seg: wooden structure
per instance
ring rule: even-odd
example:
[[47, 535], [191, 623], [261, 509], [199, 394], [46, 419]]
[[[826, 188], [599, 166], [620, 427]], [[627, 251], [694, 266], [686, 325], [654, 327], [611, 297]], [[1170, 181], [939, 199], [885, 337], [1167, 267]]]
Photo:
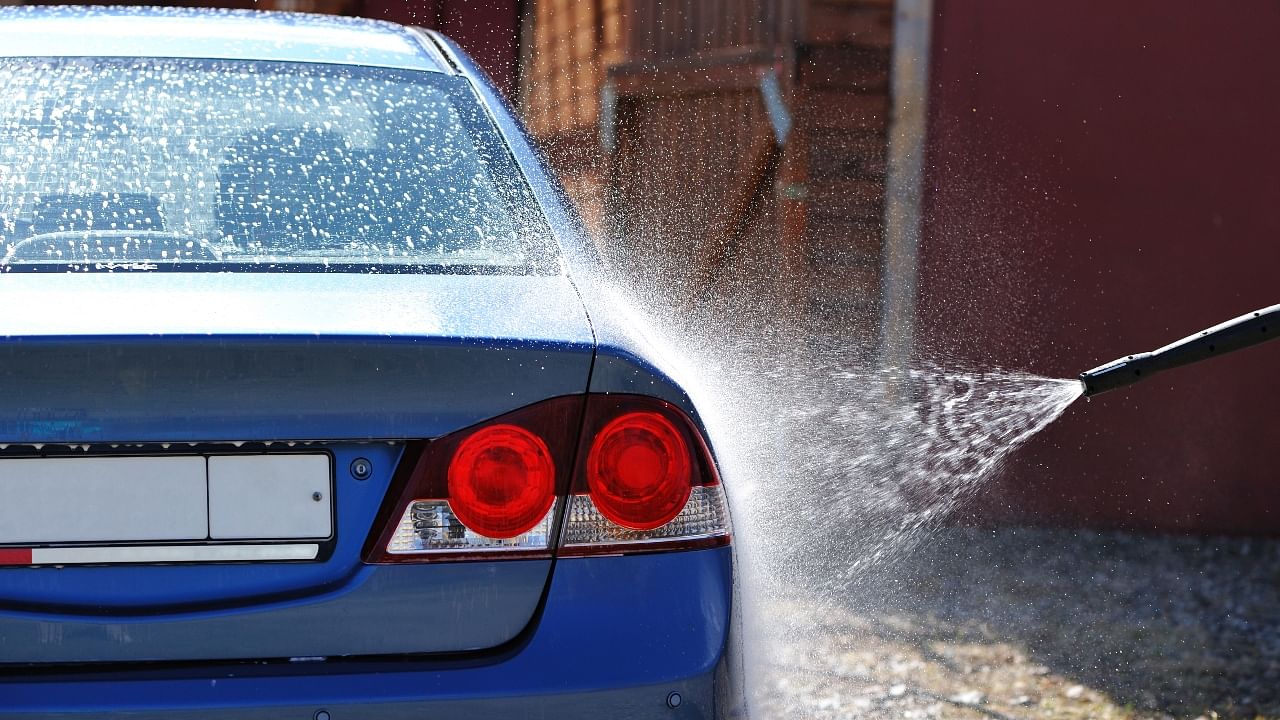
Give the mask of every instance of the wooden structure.
[[633, 274], [660, 271], [694, 303], [749, 292], [767, 293], [809, 320], [846, 329], [873, 348], [878, 335], [890, 55], [893, 37], [892, 0], [610, 0], [532, 0], [525, 29], [521, 98], [523, 114], [600, 238], [605, 254]]

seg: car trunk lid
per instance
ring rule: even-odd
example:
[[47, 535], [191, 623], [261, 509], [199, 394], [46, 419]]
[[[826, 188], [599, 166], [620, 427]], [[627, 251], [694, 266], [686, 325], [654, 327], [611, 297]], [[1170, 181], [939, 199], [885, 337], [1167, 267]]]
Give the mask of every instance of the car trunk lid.
[[[8, 390], [0, 409], [0, 492], [71, 526], [42, 532], [0, 513], [0, 623], [0, 663], [57, 663], [269, 658], [469, 651], [493, 647], [513, 638], [532, 619], [551, 567], [547, 559], [388, 566], [366, 566], [359, 559], [407, 443], [443, 435], [542, 399], [585, 392], [591, 359], [591, 333], [582, 307], [567, 277], [436, 275], [118, 274], [8, 274], [0, 282], [0, 302], [27, 310], [0, 318], [0, 380]], [[216, 554], [252, 546], [314, 546], [315, 554], [264, 561]], [[35, 548], [54, 560], [34, 568], [21, 552]], [[85, 552], [87, 547], [126, 547], [114, 559]], [[137, 508], [142, 521], [122, 524], [117, 515]], [[46, 507], [63, 499], [64, 513]]]

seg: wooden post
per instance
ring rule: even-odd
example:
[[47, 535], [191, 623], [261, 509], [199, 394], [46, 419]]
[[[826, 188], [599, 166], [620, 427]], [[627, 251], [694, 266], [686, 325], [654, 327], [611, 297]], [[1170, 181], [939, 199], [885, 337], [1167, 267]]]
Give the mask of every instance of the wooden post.
[[921, 191], [926, 127], [932, 8], [932, 0], [898, 0], [894, 29], [888, 163], [886, 176], [885, 243], [883, 253], [883, 300], [881, 361], [887, 365], [901, 367], [910, 361], [914, 350], [915, 313], [921, 214]]

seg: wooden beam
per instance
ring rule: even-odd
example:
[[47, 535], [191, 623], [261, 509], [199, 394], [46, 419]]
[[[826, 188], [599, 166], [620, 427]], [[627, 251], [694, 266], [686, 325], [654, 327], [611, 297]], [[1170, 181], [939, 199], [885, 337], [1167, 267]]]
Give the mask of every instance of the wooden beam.
[[777, 59], [772, 51], [749, 48], [726, 52], [709, 52], [676, 61], [657, 63], [631, 63], [609, 67], [608, 75], [620, 97], [667, 97], [759, 88], [760, 71], [775, 67]]
[[695, 255], [696, 266], [693, 275], [693, 288], [705, 296], [716, 281], [728, 259], [730, 249], [748, 221], [757, 197], [766, 190], [775, 173], [781, 152], [772, 129], [766, 121], [755, 124], [751, 142], [744, 159], [729, 180], [723, 211], [718, 214], [706, 231]]

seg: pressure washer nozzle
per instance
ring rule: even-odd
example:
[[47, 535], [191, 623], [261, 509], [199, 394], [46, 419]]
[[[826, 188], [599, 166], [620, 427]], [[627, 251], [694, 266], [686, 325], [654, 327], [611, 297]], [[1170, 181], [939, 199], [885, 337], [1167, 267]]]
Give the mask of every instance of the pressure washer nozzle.
[[1280, 305], [1275, 305], [1239, 317], [1199, 332], [1151, 352], [1125, 356], [1082, 373], [1079, 377], [1084, 386], [1084, 395], [1089, 396], [1135, 383], [1164, 370], [1204, 360], [1268, 341], [1280, 336]]
[[[1135, 383], [1144, 378], [1143, 370], [1153, 353], [1144, 353], [1137, 355], [1131, 355], [1109, 362], [1080, 374], [1079, 378], [1084, 386], [1084, 396], [1089, 396]], [[1149, 367], [1145, 375], [1149, 377], [1153, 372]]]

